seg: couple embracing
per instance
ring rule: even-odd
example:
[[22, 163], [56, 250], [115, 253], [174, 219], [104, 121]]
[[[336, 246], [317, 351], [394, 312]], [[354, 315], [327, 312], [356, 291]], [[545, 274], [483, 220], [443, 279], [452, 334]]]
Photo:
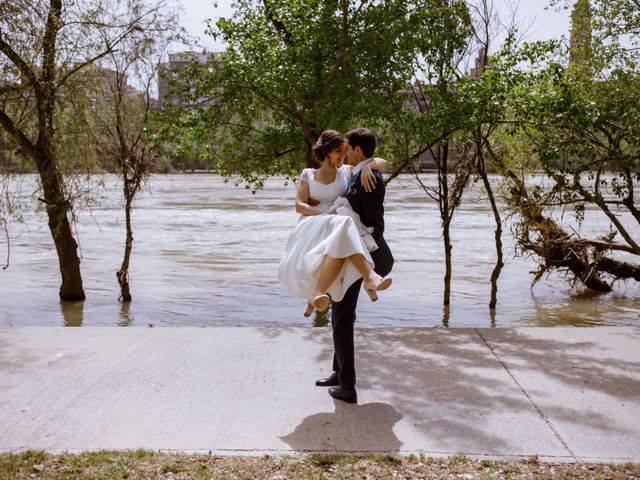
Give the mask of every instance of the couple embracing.
[[391, 284], [390, 273], [394, 260], [384, 237], [384, 206], [385, 187], [380, 170], [384, 171], [386, 160], [373, 157], [376, 145], [375, 135], [367, 129], [360, 128], [343, 135], [331, 129], [323, 132], [312, 150], [313, 156], [320, 165], [318, 169], [308, 168], [303, 170], [298, 183], [295, 206], [300, 215], [297, 225], [289, 237], [285, 255], [279, 266], [279, 280], [293, 296], [307, 299], [304, 315], [309, 317], [314, 310], [325, 311], [332, 304], [332, 323], [334, 348], [333, 373], [325, 379], [316, 381], [316, 385], [329, 387], [329, 394], [334, 398], [351, 403], [357, 403], [354, 352], [354, 327], [358, 297], [362, 284], [372, 302], [378, 299], [378, 292], [387, 289]]

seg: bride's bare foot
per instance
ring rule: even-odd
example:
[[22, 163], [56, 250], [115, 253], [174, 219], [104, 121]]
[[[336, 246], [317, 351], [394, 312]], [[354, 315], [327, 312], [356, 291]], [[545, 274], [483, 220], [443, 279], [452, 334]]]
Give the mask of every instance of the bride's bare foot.
[[374, 302], [378, 300], [378, 296], [376, 292], [379, 291], [385, 290], [391, 286], [392, 282], [392, 278], [388, 276], [386, 277], [382, 277], [374, 272], [369, 279], [364, 282], [365, 291], [372, 301]]

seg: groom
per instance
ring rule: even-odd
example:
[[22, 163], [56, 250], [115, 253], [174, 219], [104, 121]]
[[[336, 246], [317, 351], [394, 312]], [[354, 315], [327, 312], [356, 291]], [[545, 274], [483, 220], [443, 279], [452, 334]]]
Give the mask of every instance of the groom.
[[[374, 228], [372, 235], [379, 248], [370, 254], [375, 264], [375, 272], [384, 277], [391, 271], [394, 260], [389, 248], [383, 236], [384, 230], [384, 207], [385, 185], [381, 174], [378, 170], [373, 171], [376, 181], [373, 191], [367, 192], [361, 183], [361, 169], [366, 162], [373, 157], [376, 146], [376, 139], [372, 132], [364, 128], [358, 128], [345, 134], [347, 162], [352, 166], [352, 176], [346, 197], [364, 225]], [[329, 386], [329, 394], [334, 398], [350, 403], [357, 403], [354, 351], [354, 325], [356, 318], [356, 306], [362, 282], [361, 278], [347, 290], [342, 301], [332, 303], [332, 322], [334, 349], [333, 372], [328, 378], [316, 381], [316, 386]]]

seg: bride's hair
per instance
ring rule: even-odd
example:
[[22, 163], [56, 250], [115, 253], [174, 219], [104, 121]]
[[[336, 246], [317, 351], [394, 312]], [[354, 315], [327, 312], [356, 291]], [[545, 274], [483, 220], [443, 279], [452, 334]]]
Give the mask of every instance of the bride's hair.
[[329, 153], [334, 150], [341, 147], [344, 141], [344, 136], [337, 131], [333, 130], [325, 130], [320, 136], [316, 143], [312, 148], [312, 155], [318, 162], [322, 162]]

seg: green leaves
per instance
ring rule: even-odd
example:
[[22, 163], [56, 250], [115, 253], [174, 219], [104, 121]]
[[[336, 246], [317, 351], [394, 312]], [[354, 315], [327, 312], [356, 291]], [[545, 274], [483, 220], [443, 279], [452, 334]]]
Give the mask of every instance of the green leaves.
[[200, 148], [208, 154], [222, 174], [238, 173], [251, 183], [256, 175], [268, 175], [278, 171], [289, 173], [313, 163], [309, 152], [318, 135], [327, 128], [344, 131], [363, 125], [376, 126], [399, 107], [393, 99], [410, 84], [417, 58], [422, 51], [415, 35], [428, 25], [431, 10], [408, 1], [368, 2], [325, 0], [312, 2], [296, 0], [274, 1], [240, 0], [233, 16], [209, 25], [209, 33], [228, 45], [214, 69], [193, 67], [182, 71], [176, 83], [176, 88], [188, 102], [200, 98], [216, 98], [202, 108], [194, 108], [169, 114], [173, 126], [163, 131], [189, 129], [190, 135], [179, 135], [182, 145], [187, 139], [193, 148]]

